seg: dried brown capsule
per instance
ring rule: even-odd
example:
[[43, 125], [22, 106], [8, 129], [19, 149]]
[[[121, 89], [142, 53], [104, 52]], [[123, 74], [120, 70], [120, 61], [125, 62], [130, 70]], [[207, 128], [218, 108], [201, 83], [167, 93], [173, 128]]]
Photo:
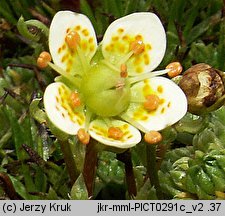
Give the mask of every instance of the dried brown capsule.
[[204, 63], [200, 63], [193, 66], [186, 70], [179, 83], [179, 85], [186, 95], [188, 100], [188, 111], [194, 114], [200, 115], [217, 109], [224, 104], [225, 98], [225, 88], [224, 90], [225, 77], [224, 72], [218, 70], [213, 68], [209, 65]]

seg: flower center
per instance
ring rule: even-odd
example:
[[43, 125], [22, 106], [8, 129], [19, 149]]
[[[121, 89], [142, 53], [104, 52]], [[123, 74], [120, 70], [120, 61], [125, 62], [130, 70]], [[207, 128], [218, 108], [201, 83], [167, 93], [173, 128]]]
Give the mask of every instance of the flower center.
[[130, 88], [129, 83], [125, 75], [121, 76], [120, 72], [117, 71], [100, 62], [99, 63], [91, 67], [89, 71], [83, 76], [81, 86], [81, 90], [86, 105], [91, 111], [100, 116], [107, 117], [115, 116], [121, 113], [126, 110], [129, 105], [130, 101]]

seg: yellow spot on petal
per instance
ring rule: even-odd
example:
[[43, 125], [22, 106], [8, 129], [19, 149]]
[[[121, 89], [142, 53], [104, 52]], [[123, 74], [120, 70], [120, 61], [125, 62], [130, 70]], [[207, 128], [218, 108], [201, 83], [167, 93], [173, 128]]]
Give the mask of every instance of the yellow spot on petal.
[[161, 110], [161, 114], [164, 114], [165, 112], [165, 110], [164, 106]]
[[85, 42], [84, 41], [81, 45], [81, 46], [84, 51], [87, 50], [87, 43]]
[[116, 31], [119, 31], [117, 32], [121, 34], [125, 31], [124, 30], [123, 28], [120, 28]]
[[66, 49], [66, 44], [64, 43], [62, 47], [61, 46], [62, 50], [64, 50]]
[[144, 61], [145, 65], [148, 65], [150, 63], [149, 58], [149, 56], [146, 52], [144, 55]]
[[139, 41], [143, 40], [142, 35], [136, 35], [135, 38], [135, 40]]
[[165, 103], [165, 99], [163, 98], [161, 98], [159, 104], [161, 105]]
[[162, 86], [159, 86], [158, 85], [157, 90], [159, 93], [163, 93], [163, 87]]
[[113, 36], [112, 39], [112, 41], [118, 41], [119, 39], [119, 37], [117, 36]]
[[89, 35], [89, 31], [87, 29], [83, 29], [82, 32], [83, 35], [87, 37]]
[[151, 50], [152, 48], [150, 44], [146, 44], [146, 48], [147, 50]]
[[75, 27], [75, 30], [78, 31], [81, 29], [81, 26], [79, 25]]
[[90, 51], [93, 52], [95, 48], [95, 46], [93, 45], [90, 46]]
[[94, 40], [91, 36], [91, 39], [90, 37], [88, 41], [90, 44], [93, 43]]
[[62, 48], [60, 46], [58, 49], [58, 54], [60, 54], [62, 50]]
[[128, 35], [124, 35], [122, 38], [122, 40], [126, 41], [130, 40], [129, 39]]
[[134, 70], [138, 73], [142, 73], [143, 71], [143, 67], [139, 67], [141, 66], [138, 67]]

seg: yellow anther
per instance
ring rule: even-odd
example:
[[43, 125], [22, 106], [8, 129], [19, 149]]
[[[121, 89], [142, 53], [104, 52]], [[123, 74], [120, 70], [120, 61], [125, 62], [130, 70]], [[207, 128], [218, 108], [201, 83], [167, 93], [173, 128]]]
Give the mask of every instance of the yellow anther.
[[157, 109], [160, 103], [160, 99], [157, 95], [153, 94], [150, 94], [146, 96], [146, 101], [144, 103], [144, 108], [149, 111], [153, 111]]
[[145, 49], [145, 45], [142, 40], [134, 40], [136, 41], [132, 41], [130, 44], [130, 50], [133, 51], [134, 54], [141, 54]]
[[169, 73], [168, 71], [168, 76], [171, 78], [178, 76], [182, 71], [183, 70], [182, 65], [178, 62], [173, 62], [169, 64], [166, 66], [166, 69], [170, 69]]
[[69, 47], [69, 48], [73, 49], [71, 48], [76, 48], [80, 42], [80, 35], [75, 31], [71, 31], [69, 32], [68, 32], [65, 38], [65, 40], [67, 44]]
[[81, 101], [78, 93], [76, 92], [72, 92], [70, 96], [70, 100], [72, 107], [76, 108], [77, 107], [81, 105]]
[[122, 78], [126, 78], [128, 75], [127, 69], [127, 65], [125, 64], [121, 64], [120, 69], [121, 73], [120, 71], [120, 75]]
[[51, 60], [51, 56], [49, 52], [43, 51], [39, 56], [37, 60], [37, 64], [39, 68], [44, 68], [48, 66], [48, 64]]
[[122, 138], [124, 134], [122, 130], [120, 128], [116, 127], [109, 127], [108, 132], [108, 137], [110, 138], [114, 138], [112, 139], [118, 140]]
[[90, 139], [90, 135], [86, 132], [84, 128], [80, 128], [77, 133], [77, 136], [79, 140], [82, 144], [86, 144], [85, 145], [89, 143]]
[[144, 139], [146, 143], [147, 142], [149, 144], [156, 144], [162, 141], [162, 139], [163, 139], [161, 134], [157, 131], [153, 131], [155, 130], [151, 131], [150, 131], [144, 135]]

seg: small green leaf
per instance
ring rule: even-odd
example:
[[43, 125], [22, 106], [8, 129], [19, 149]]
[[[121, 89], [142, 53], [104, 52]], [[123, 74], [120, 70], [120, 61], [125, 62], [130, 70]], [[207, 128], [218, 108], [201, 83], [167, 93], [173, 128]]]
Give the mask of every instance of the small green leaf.
[[41, 124], [44, 123], [46, 123], [46, 116], [45, 112], [38, 107], [39, 104], [42, 99], [41, 98], [37, 98], [33, 100], [32, 101], [30, 105], [29, 109], [31, 116]]
[[71, 199], [74, 200], [87, 200], [88, 198], [88, 194], [84, 180], [83, 175], [81, 174], [76, 181], [73, 186], [71, 192]]

